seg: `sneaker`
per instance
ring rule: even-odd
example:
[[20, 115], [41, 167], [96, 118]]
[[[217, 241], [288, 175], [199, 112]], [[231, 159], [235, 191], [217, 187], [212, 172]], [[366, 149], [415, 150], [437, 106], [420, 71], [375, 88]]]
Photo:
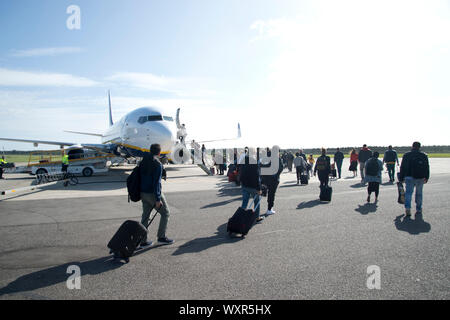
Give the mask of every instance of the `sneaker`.
[[266, 215], [267, 216], [272, 215], [276, 213], [272, 208], [271, 210], [267, 210]]
[[158, 238], [158, 243], [168, 245], [172, 244], [175, 241], [166, 237], [162, 237], [164, 238]]
[[411, 210], [409, 209], [405, 209], [405, 215], [408, 217], [412, 216], [411, 215]]
[[265, 218], [261, 216], [257, 218], [256, 221], [257, 224], [262, 222], [264, 219]]
[[146, 240], [148, 241], [142, 242], [141, 243], [139, 246], [140, 249], [146, 248], [152, 245], [153, 243], [154, 242], [150, 241]]

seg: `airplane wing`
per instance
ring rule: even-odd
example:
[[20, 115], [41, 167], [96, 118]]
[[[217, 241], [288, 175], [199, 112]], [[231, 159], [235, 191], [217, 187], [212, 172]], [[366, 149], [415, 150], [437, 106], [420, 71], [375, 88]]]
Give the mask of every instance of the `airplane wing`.
[[0, 140], [9, 141], [22, 142], [29, 143], [33, 143], [36, 148], [39, 144], [56, 145], [61, 146], [59, 147], [70, 146], [77, 144], [72, 142], [68, 142], [48, 141], [40, 140], [22, 139], [4, 138], [0, 138]]
[[0, 138], [0, 140], [9, 141], [29, 143], [33, 143], [33, 144], [36, 148], [39, 144], [52, 145], [57, 145], [61, 147], [62, 148], [66, 146], [76, 146], [81, 148], [82, 147], [90, 149], [94, 149], [100, 151], [109, 153], [113, 153], [117, 145], [113, 144], [79, 144], [72, 142], [66, 142], [50, 141], [40, 140], [22, 139], [4, 138]]
[[87, 135], [94, 136], [103, 137], [103, 135], [102, 134], [94, 133], [81, 132], [75, 131], [64, 130], [64, 132], [73, 133], [83, 135]]

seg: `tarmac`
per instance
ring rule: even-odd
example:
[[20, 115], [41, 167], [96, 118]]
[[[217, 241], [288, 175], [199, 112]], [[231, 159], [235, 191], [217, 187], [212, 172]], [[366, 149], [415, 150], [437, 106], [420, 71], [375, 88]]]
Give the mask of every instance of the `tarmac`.
[[[226, 223], [241, 204], [241, 190], [223, 176], [206, 176], [200, 168], [190, 165], [167, 165], [168, 178], [162, 185], [171, 213], [167, 234], [175, 243], [169, 246], [156, 245], [135, 254], [128, 264], [112, 262], [106, 245], [119, 226], [127, 219], [140, 220], [141, 203], [128, 202], [125, 182], [132, 166], [114, 168], [107, 174], [86, 178], [80, 176], [78, 185], [65, 187], [60, 183], [37, 190], [0, 197], [0, 299], [259, 299], [450, 299], [450, 234], [449, 229], [450, 159], [434, 159], [430, 160], [431, 179], [424, 187], [423, 219], [415, 218], [405, 219], [403, 206], [397, 203], [397, 186], [389, 182], [384, 172], [378, 203], [366, 204], [366, 187], [348, 171], [348, 158], [343, 164], [343, 178], [332, 182], [333, 198], [330, 203], [319, 202], [318, 179], [312, 178], [308, 186], [297, 186], [295, 173], [283, 172], [275, 201], [276, 213], [253, 227], [245, 238], [230, 238], [226, 231]], [[0, 180], [0, 191], [32, 185], [33, 177], [26, 174], [5, 174], [6, 180]], [[81, 289], [69, 289], [67, 284], [69, 277], [68, 266], [77, 265], [81, 272]], [[380, 289], [369, 289], [367, 285], [372, 276], [370, 266], [379, 266]], [[158, 216], [149, 229], [149, 239], [155, 241], [159, 220]], [[262, 199], [261, 214], [267, 210], [266, 198]]]

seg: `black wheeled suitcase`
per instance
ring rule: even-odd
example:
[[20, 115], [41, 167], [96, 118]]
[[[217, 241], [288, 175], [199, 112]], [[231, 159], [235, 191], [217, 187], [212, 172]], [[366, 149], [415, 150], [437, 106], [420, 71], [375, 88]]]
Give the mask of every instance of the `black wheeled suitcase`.
[[127, 262], [129, 261], [129, 257], [133, 255], [134, 252], [146, 235], [148, 230], [140, 223], [136, 221], [130, 220], [126, 220], [120, 227], [109, 242], [108, 247], [114, 255], [114, 259], [123, 259]]
[[321, 186], [320, 189], [320, 201], [323, 201], [330, 202], [332, 197], [332, 187], [328, 186]]
[[[233, 233], [241, 234], [243, 236], [247, 235], [247, 234], [255, 222], [257, 217], [255, 211], [252, 209], [246, 209], [239, 207], [232, 217], [229, 220], [227, 226], [227, 231], [230, 235]], [[261, 202], [259, 201], [256, 207], [257, 208]], [[253, 202], [249, 205], [252, 206]]]
[[404, 204], [405, 202], [405, 192], [404, 188], [403, 183], [399, 182], [397, 182], [398, 192], [398, 203], [400, 204]]
[[302, 175], [304, 174], [300, 175], [300, 181], [301, 185], [308, 185], [308, 183], [309, 177], [306, 175]]

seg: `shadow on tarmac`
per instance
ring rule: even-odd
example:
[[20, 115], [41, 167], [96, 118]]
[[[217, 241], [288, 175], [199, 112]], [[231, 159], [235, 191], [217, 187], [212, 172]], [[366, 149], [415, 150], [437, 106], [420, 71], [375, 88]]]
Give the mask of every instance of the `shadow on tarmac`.
[[67, 273], [68, 266], [75, 265], [79, 267], [82, 275], [96, 275], [116, 269], [122, 266], [124, 264], [118, 262], [112, 263], [112, 256], [108, 256], [97, 259], [84, 262], [72, 262], [57, 266], [31, 273], [20, 277], [7, 285], [7, 286], [0, 289], [0, 297], [6, 294], [13, 294], [23, 292], [31, 291], [59, 284], [67, 281], [71, 274]]
[[300, 202], [302, 203], [298, 204], [297, 209], [301, 209], [312, 208], [319, 205], [329, 204], [329, 202], [323, 202], [317, 199], [315, 200], [308, 201], [306, 202]]
[[427, 233], [431, 230], [431, 226], [428, 222], [424, 222], [422, 214], [416, 214], [414, 219], [412, 219], [402, 214], [402, 215], [396, 217], [394, 221], [396, 229], [402, 231], [408, 232], [408, 233], [413, 235], [417, 235], [421, 233]]
[[213, 236], [194, 239], [177, 248], [177, 249], [172, 255], [177, 256], [175, 255], [180, 255], [190, 253], [197, 253], [211, 248], [225, 243], [234, 243], [242, 240], [244, 238], [236, 237], [230, 238], [227, 233], [227, 222], [218, 227], [216, 232]]
[[366, 214], [372, 213], [377, 211], [378, 205], [375, 203], [366, 203], [363, 205], [359, 205], [357, 206], [359, 207], [354, 210], [356, 211], [363, 215], [368, 215]]
[[366, 187], [366, 184], [361, 183], [357, 183], [350, 186], [352, 188], [361, 188]]

